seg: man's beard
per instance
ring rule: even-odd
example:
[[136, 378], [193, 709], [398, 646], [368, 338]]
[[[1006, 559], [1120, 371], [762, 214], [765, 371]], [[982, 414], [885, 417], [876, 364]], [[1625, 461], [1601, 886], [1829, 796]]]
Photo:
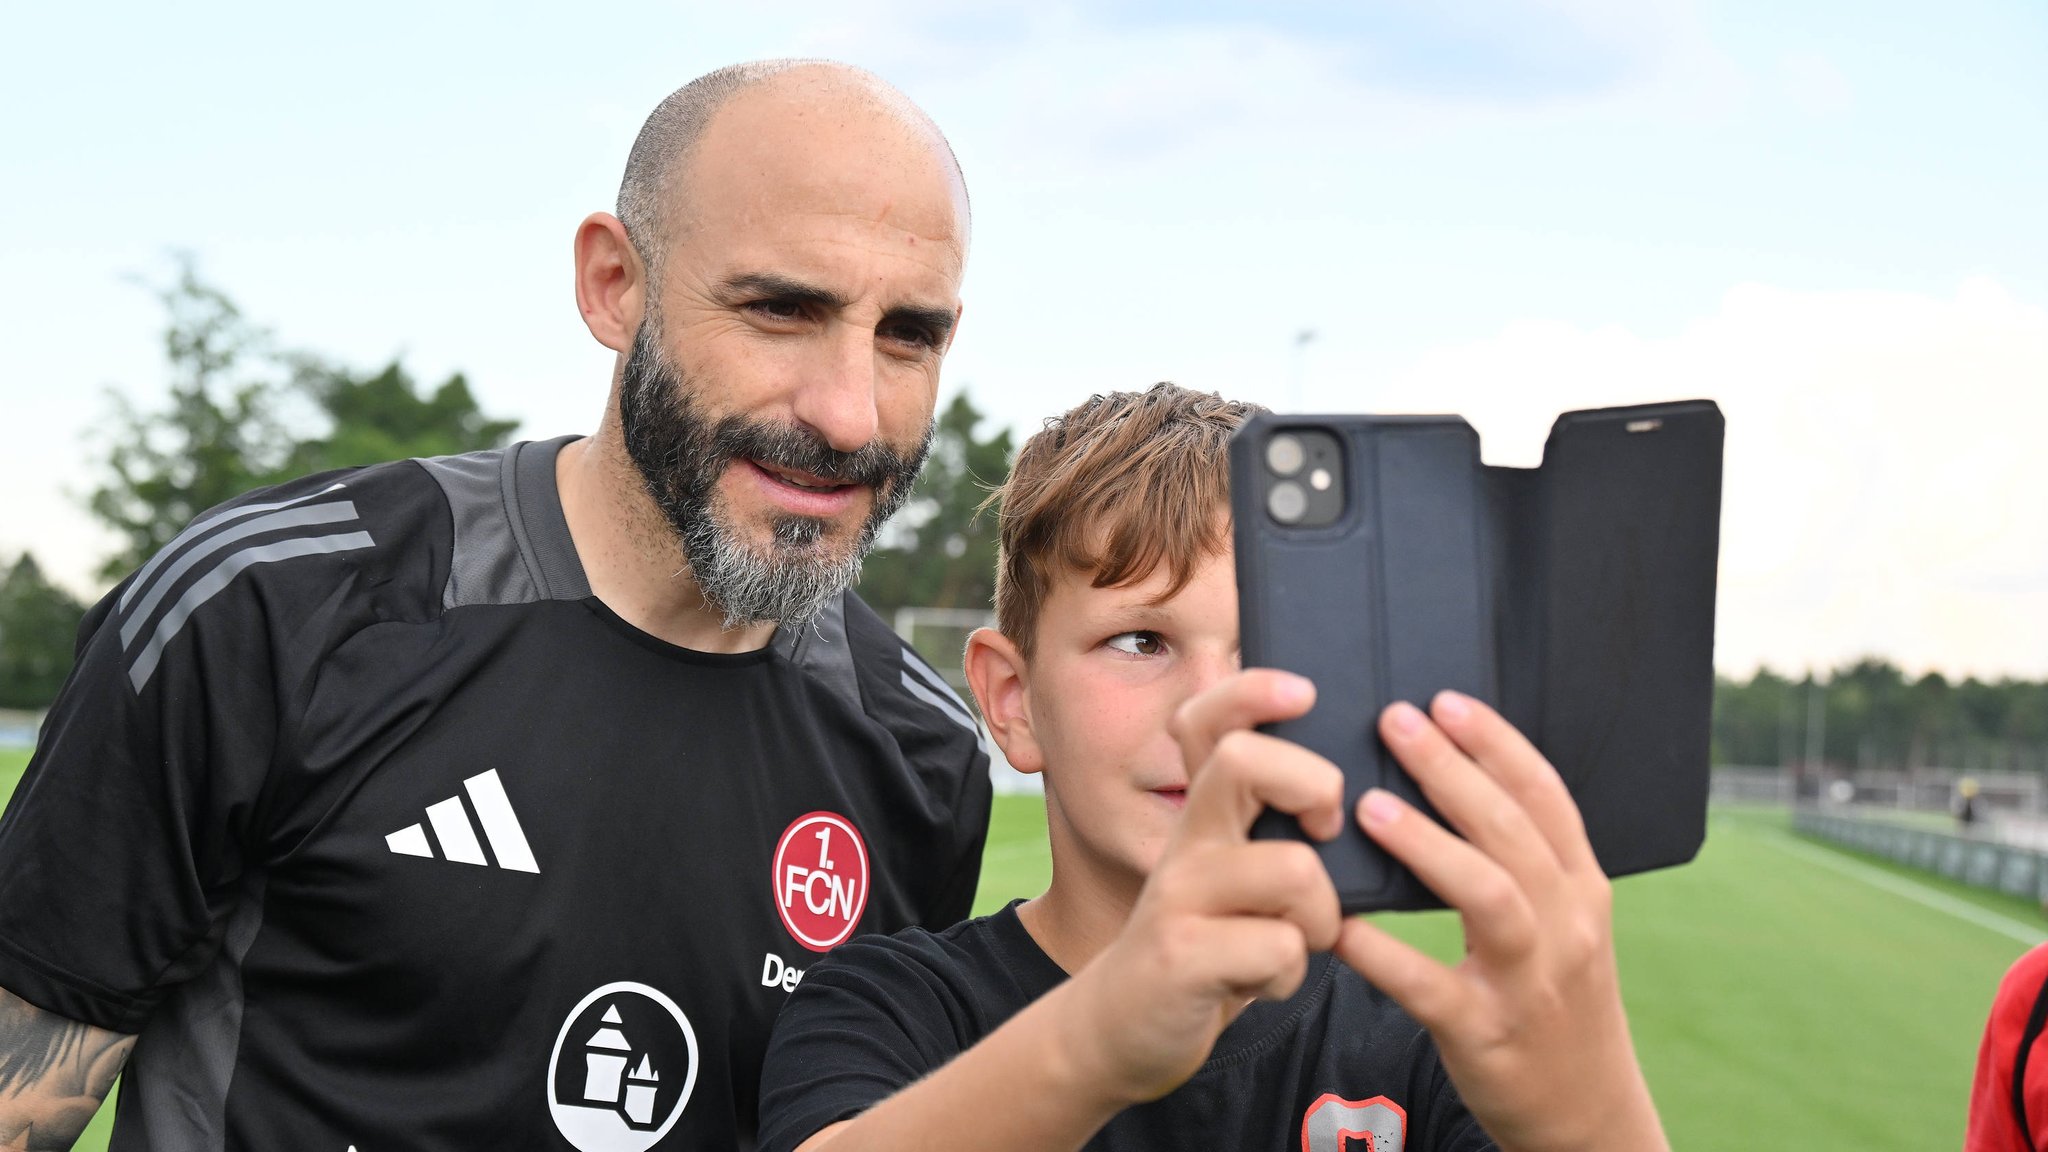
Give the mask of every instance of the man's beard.
[[[834, 596], [857, 580], [864, 556], [882, 525], [907, 499], [931, 444], [931, 424], [910, 453], [900, 453], [877, 438], [852, 453], [836, 451], [814, 432], [799, 426], [732, 415], [713, 419], [701, 410], [696, 390], [663, 355], [652, 316], [640, 328], [623, 372], [619, 408], [625, 446], [649, 495], [674, 532], [702, 597], [722, 614], [727, 630], [768, 621], [798, 628], [814, 619]], [[867, 485], [873, 506], [853, 538], [836, 547], [829, 521], [793, 514], [776, 516], [766, 547], [752, 543], [716, 487], [734, 459], [746, 459], [840, 483]]]

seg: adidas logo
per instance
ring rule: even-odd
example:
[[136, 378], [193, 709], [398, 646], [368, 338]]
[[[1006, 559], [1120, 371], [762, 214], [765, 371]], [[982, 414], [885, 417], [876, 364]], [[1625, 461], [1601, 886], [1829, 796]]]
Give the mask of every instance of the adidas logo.
[[[490, 866], [460, 794], [426, 807], [425, 814], [441, 851], [438, 857], [422, 824], [414, 823], [385, 837], [392, 853], [485, 866]], [[464, 780], [464, 788], [498, 867], [535, 874], [540, 871], [495, 769]]]

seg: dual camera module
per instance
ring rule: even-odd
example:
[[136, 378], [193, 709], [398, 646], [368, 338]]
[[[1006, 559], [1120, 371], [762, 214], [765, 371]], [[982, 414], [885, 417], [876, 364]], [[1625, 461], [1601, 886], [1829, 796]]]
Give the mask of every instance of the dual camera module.
[[1344, 504], [1343, 456], [1337, 438], [1327, 430], [1310, 428], [1278, 429], [1266, 442], [1262, 456], [1266, 471], [1265, 510], [1276, 523], [1289, 527], [1310, 528], [1331, 525], [1342, 515]]

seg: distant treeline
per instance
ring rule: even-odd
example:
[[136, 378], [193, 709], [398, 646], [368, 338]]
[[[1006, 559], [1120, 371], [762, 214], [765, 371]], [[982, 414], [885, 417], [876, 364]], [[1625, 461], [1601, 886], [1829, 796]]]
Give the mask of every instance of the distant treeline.
[[1943, 768], [1971, 772], [2048, 772], [2048, 682], [1966, 679], [1955, 683], [1934, 672], [1912, 680], [1886, 660], [1865, 659], [1821, 677], [1792, 680], [1762, 668], [1746, 682], [1717, 677], [1712, 731], [1714, 762], [1721, 764], [1796, 767], [1812, 764], [1834, 770]]

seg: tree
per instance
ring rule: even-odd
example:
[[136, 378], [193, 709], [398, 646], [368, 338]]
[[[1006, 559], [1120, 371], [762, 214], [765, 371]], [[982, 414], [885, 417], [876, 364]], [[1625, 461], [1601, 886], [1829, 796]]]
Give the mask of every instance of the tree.
[[[170, 403], [162, 410], [142, 411], [116, 392], [105, 462], [108, 475], [89, 498], [89, 508], [124, 537], [125, 545], [102, 567], [102, 576], [115, 579], [145, 562], [201, 512], [256, 487], [312, 472], [416, 456], [447, 455], [503, 445], [518, 423], [483, 415], [464, 376], [457, 372], [426, 398], [397, 361], [366, 377], [307, 353], [280, 351], [266, 331], [248, 322], [226, 294], [200, 280], [190, 258], [184, 258], [175, 284], [158, 292], [168, 314], [164, 348], [171, 372]], [[311, 400], [311, 419], [287, 420], [292, 399]]]
[[46, 579], [32, 556], [23, 553], [0, 580], [0, 707], [35, 710], [48, 707], [71, 670], [78, 628], [86, 606]]
[[200, 281], [190, 258], [182, 258], [176, 283], [157, 292], [169, 315], [163, 343], [171, 374], [169, 405], [162, 411], [142, 412], [120, 393], [109, 395], [114, 411], [105, 462], [110, 475], [89, 497], [90, 510], [125, 538], [125, 545], [106, 562], [100, 574], [112, 580], [140, 565], [167, 543], [198, 513], [274, 478], [290, 451], [290, 440], [276, 414], [275, 386], [246, 372], [248, 363], [267, 359], [268, 333], [248, 322], [224, 293]]
[[449, 455], [502, 446], [518, 425], [517, 420], [492, 420], [482, 413], [463, 374], [455, 373], [428, 396], [421, 397], [412, 378], [396, 360], [374, 375], [357, 376], [342, 368], [313, 364], [302, 365], [298, 382], [324, 412], [332, 427], [326, 436], [299, 441], [293, 448], [288, 471], [296, 475], [388, 460]]
[[885, 615], [902, 606], [987, 608], [992, 604], [997, 553], [997, 527], [994, 515], [978, 512], [989, 491], [1007, 475], [1013, 447], [1007, 427], [982, 440], [974, 432], [984, 418], [963, 390], [936, 420], [931, 453], [910, 499], [886, 529], [881, 543], [869, 553], [859, 587], [860, 595]]

